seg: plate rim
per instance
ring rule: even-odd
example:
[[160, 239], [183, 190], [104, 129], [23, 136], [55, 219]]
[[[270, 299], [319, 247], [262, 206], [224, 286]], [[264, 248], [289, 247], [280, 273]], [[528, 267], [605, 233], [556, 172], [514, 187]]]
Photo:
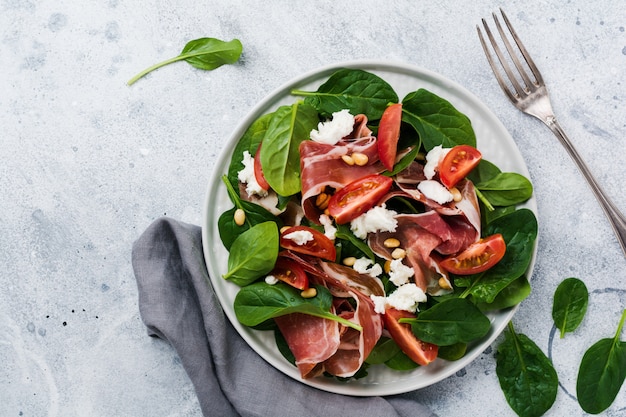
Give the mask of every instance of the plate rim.
[[[223, 311], [233, 326], [249, 347], [255, 351], [262, 359], [287, 376], [301, 383], [326, 391], [345, 395], [362, 396], [394, 395], [421, 389], [439, 382], [447, 378], [474, 361], [502, 332], [519, 308], [519, 304], [501, 312], [499, 325], [494, 327], [493, 320], [489, 333], [476, 344], [484, 349], [475, 348], [460, 360], [452, 362], [440, 359], [436, 360], [446, 365], [446, 370], [422, 383], [417, 383], [404, 388], [376, 384], [362, 385], [340, 382], [330, 378], [322, 378], [302, 379], [294, 366], [286, 362], [279, 363], [256, 350], [249, 340], [248, 333], [257, 331], [241, 325], [236, 318], [233, 310], [225, 307], [222, 295], [216, 289], [216, 278], [212, 272], [210, 264], [210, 245], [212, 241], [209, 231], [215, 226], [208, 223], [213, 186], [221, 182], [221, 177], [225, 172], [218, 167], [226, 157], [229, 161], [234, 147], [248, 127], [270, 103], [280, 102], [280, 97], [290, 96], [290, 91], [298, 85], [304, 85], [327, 76], [342, 68], [362, 69], [366, 71], [385, 71], [397, 73], [431, 83], [456, 92], [489, 117], [489, 123], [495, 123], [500, 131], [505, 132], [505, 139], [515, 148], [522, 163], [522, 169], [517, 171], [530, 179], [527, 165], [519, 149], [507, 129], [495, 114], [476, 96], [466, 88], [442, 75], [419, 66], [402, 62], [366, 59], [339, 62], [312, 69], [282, 84], [269, 93], [248, 111], [243, 119], [238, 122], [220, 152], [218, 156], [209, 180], [203, 203], [202, 226], [202, 249], [210, 282]], [[526, 274], [529, 282], [534, 270], [538, 244], [538, 237], [534, 243], [533, 256]], [[537, 207], [535, 193], [523, 206], [530, 209], [537, 216]], [[289, 372], [285, 368], [285, 364], [289, 366]], [[221, 241], [212, 243], [222, 245]]]

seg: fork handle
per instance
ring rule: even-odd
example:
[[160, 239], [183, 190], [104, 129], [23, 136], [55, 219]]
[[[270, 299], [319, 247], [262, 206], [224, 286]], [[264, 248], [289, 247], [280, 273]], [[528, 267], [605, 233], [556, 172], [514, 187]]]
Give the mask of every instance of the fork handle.
[[626, 218], [604, 192], [592, 174], [589, 169], [576, 150], [554, 116], [549, 116], [541, 119], [547, 125], [560, 141], [576, 164], [589, 184], [594, 194], [609, 220], [617, 237], [626, 258]]

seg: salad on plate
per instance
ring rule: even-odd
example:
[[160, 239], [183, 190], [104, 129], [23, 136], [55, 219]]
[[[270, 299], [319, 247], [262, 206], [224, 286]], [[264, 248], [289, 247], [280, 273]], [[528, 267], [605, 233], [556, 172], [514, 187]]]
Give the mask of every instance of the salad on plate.
[[533, 211], [519, 206], [532, 197], [532, 185], [524, 175], [503, 171], [482, 156], [471, 121], [448, 101], [422, 87], [400, 98], [389, 83], [372, 72], [349, 67], [336, 70], [316, 91], [292, 90], [293, 103], [281, 105], [253, 121], [236, 144], [223, 182], [233, 205], [218, 217], [219, 238], [228, 252], [227, 272], [222, 277], [239, 288], [232, 305], [236, 318], [243, 326], [274, 333], [276, 345], [285, 359], [297, 367], [300, 378], [332, 377], [345, 381], [361, 378], [378, 365], [402, 372], [430, 364], [438, 358], [454, 362], [464, 356], [469, 345], [486, 336], [492, 327], [489, 312], [514, 307], [531, 292], [526, 274], [534, 253], [538, 225]]

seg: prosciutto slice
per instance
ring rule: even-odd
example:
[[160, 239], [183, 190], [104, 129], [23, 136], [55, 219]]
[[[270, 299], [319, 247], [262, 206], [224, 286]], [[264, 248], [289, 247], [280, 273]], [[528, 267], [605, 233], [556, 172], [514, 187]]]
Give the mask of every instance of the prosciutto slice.
[[[365, 359], [373, 349], [382, 334], [382, 319], [374, 310], [374, 305], [369, 296], [357, 288], [379, 294], [382, 294], [382, 284], [377, 283], [374, 278], [364, 276], [355, 280], [353, 275], [346, 276], [336, 264], [325, 263], [313, 258], [303, 258], [290, 252], [283, 252], [282, 256], [288, 256], [301, 264], [309, 274], [310, 279], [315, 283], [327, 287], [338, 301], [335, 307], [335, 313], [348, 320], [363, 327], [361, 331], [346, 327], [334, 321], [298, 314], [292, 314], [275, 319], [292, 352], [296, 358], [296, 363], [303, 378], [313, 377], [325, 371], [340, 377], [351, 377], [359, 370]], [[355, 300], [354, 305], [347, 301], [350, 297]], [[320, 339], [330, 337], [330, 341]]]

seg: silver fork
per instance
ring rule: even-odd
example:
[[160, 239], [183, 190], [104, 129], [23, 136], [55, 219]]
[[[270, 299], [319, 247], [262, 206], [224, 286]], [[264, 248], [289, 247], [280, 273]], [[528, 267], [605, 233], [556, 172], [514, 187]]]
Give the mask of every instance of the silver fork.
[[[551, 129], [572, 158], [586, 179], [609, 220], [616, 234], [622, 249], [626, 258], [626, 218], [606, 195], [576, 150], [559, 124], [553, 112], [547, 89], [540, 73], [512, 26], [504, 11], [500, 9], [505, 24], [518, 49], [517, 53], [515, 48], [509, 41], [495, 13], [492, 14], [498, 31], [510, 59], [508, 61], [495, 39], [486, 21], [482, 19], [483, 26], [491, 45], [510, 84], [506, 82], [483, 36], [480, 26], [477, 25], [478, 35], [488, 61], [500, 86], [514, 106], [520, 110], [539, 119]], [[532, 79], [516, 54], [520, 52], [532, 74]], [[521, 84], [508, 63], [512, 61], [522, 82]]]

